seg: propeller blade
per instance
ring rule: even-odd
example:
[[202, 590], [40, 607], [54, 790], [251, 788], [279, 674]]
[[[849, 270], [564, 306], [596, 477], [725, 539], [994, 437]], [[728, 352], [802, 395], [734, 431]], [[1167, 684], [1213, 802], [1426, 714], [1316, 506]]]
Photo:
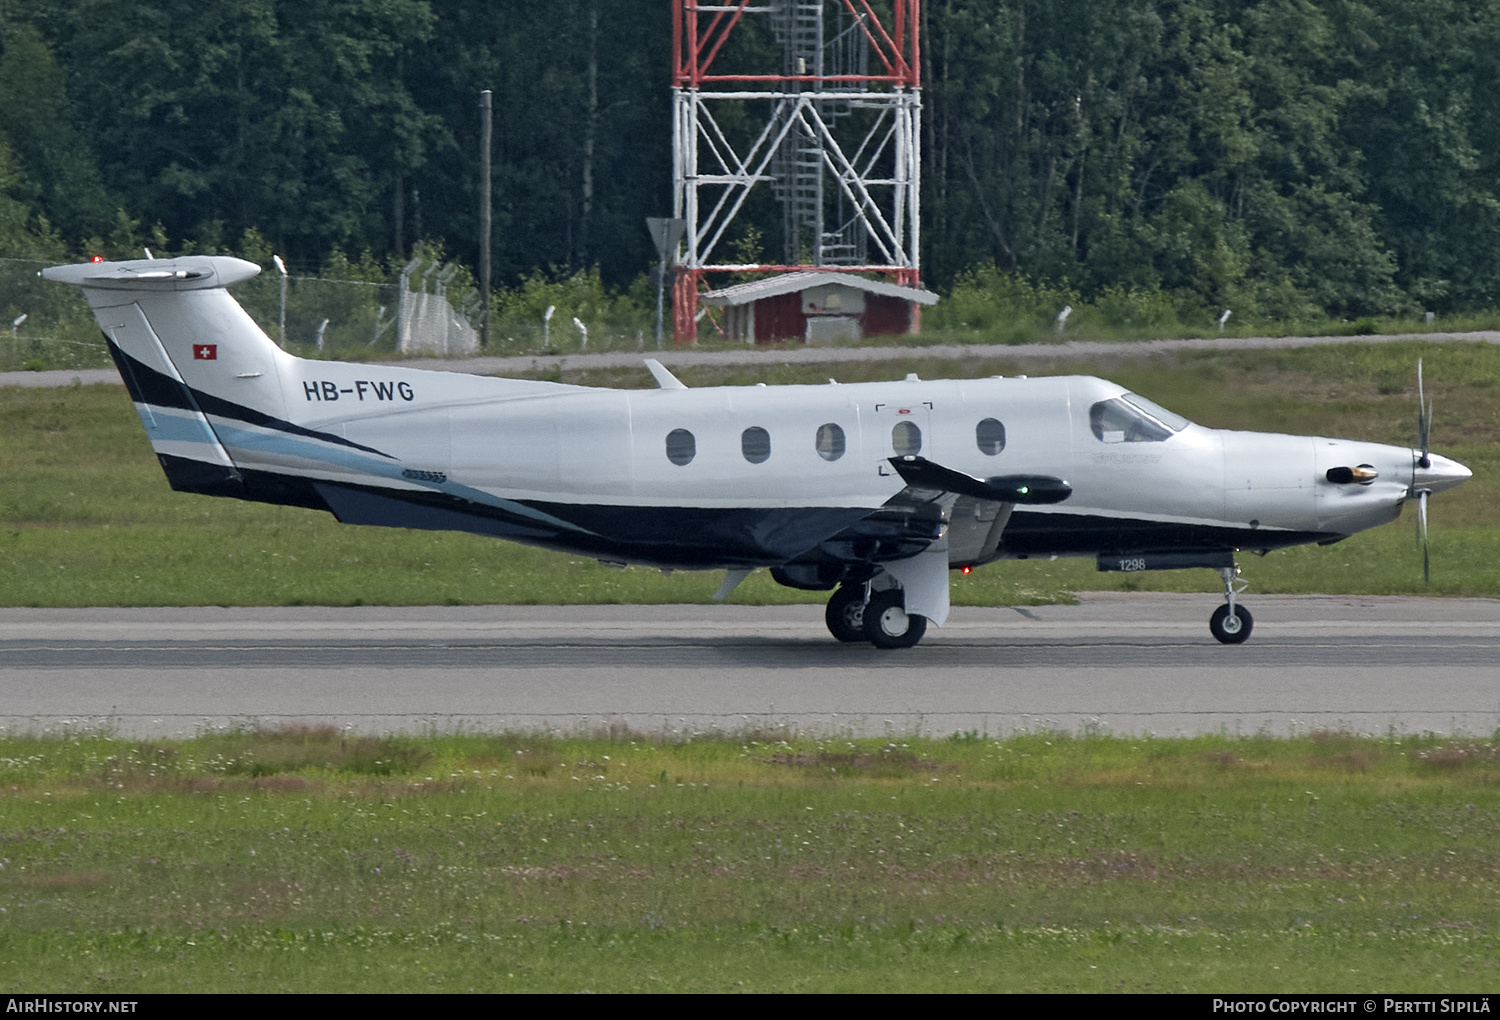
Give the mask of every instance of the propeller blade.
[[1419, 466], [1425, 469], [1431, 466], [1429, 451], [1430, 430], [1431, 420], [1431, 408], [1426, 400], [1423, 383], [1422, 361], [1419, 357], [1417, 368], [1419, 399], [1418, 442], [1421, 450], [1421, 456], [1418, 462]]
[[1429, 490], [1423, 489], [1418, 492], [1418, 512], [1417, 516], [1418, 528], [1423, 555], [1424, 585], [1430, 584], [1429, 541], [1428, 526], [1428, 501], [1430, 494]]
[[1419, 465], [1424, 468], [1431, 468], [1431, 463], [1429, 452], [1430, 436], [1435, 400], [1429, 400], [1426, 405], [1425, 426], [1423, 433], [1422, 454]]

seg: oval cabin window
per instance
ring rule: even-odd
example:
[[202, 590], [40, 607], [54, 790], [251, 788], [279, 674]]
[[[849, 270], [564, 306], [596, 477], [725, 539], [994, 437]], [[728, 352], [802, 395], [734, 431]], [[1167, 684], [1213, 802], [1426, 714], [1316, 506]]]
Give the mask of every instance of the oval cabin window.
[[995, 456], [1003, 451], [1006, 441], [1006, 434], [1004, 425], [999, 420], [992, 418], [987, 418], [980, 421], [976, 427], [976, 442], [979, 450], [987, 456]]
[[896, 456], [910, 456], [918, 454], [922, 447], [922, 437], [920, 428], [913, 422], [907, 421], [900, 421], [892, 428], [892, 446]]
[[674, 429], [666, 436], [666, 455], [673, 464], [684, 467], [694, 459], [696, 452], [695, 438], [690, 431], [683, 429]]
[[827, 461], [835, 461], [842, 457], [846, 449], [845, 433], [841, 427], [833, 422], [819, 426], [815, 438], [815, 447], [820, 457]]
[[763, 463], [769, 458], [771, 451], [771, 443], [768, 431], [760, 427], [751, 427], [744, 430], [742, 434], [742, 452], [745, 459], [749, 462], [755, 464]]

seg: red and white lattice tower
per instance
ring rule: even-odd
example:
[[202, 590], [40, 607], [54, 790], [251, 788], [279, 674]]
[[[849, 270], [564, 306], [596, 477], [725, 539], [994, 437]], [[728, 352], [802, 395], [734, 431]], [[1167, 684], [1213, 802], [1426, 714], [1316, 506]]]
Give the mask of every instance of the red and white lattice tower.
[[[817, 270], [882, 273], [901, 286], [919, 286], [920, 96], [919, 0], [823, 0], [673, 0], [673, 142], [674, 216], [686, 222], [685, 238], [674, 264], [673, 317], [676, 342], [694, 342], [699, 294], [711, 274]], [[781, 261], [738, 265], [728, 260], [726, 233], [756, 187], [770, 187], [783, 210], [783, 257]], [[766, 18], [783, 55], [779, 73], [747, 73], [717, 65], [732, 33], [753, 18]]]

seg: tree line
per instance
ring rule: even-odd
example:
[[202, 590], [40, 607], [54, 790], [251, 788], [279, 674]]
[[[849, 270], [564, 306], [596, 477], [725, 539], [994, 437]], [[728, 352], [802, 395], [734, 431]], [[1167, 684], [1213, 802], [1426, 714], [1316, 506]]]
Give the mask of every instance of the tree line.
[[[1177, 307], [1285, 319], [1492, 309], [1500, 262], [1500, 0], [928, 0], [923, 5], [923, 266], [927, 286], [1047, 286], [1091, 299], [1113, 293], [1166, 295]], [[398, 265], [419, 241], [440, 241], [451, 256], [477, 264], [478, 91], [495, 91], [495, 275], [499, 285], [596, 269], [603, 284], [623, 291], [655, 257], [643, 217], [670, 214], [670, 7], [664, 0], [0, 0], [0, 256], [48, 258], [139, 250], [236, 251], [262, 237], [304, 272], [345, 256]], [[734, 243], [773, 251], [782, 219], [770, 201], [752, 206]], [[762, 59], [774, 44], [750, 17], [722, 59]]]

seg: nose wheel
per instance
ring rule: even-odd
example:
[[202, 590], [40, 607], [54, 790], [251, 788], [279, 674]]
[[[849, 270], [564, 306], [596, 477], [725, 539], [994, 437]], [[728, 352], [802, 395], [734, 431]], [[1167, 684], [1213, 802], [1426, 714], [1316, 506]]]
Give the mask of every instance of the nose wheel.
[[1209, 626], [1214, 638], [1223, 644], [1239, 644], [1247, 640], [1253, 630], [1253, 618], [1247, 609], [1236, 604], [1238, 595], [1248, 588], [1248, 582], [1239, 578], [1239, 568], [1235, 566], [1219, 569], [1225, 588], [1226, 604], [1221, 606], [1212, 614]]

